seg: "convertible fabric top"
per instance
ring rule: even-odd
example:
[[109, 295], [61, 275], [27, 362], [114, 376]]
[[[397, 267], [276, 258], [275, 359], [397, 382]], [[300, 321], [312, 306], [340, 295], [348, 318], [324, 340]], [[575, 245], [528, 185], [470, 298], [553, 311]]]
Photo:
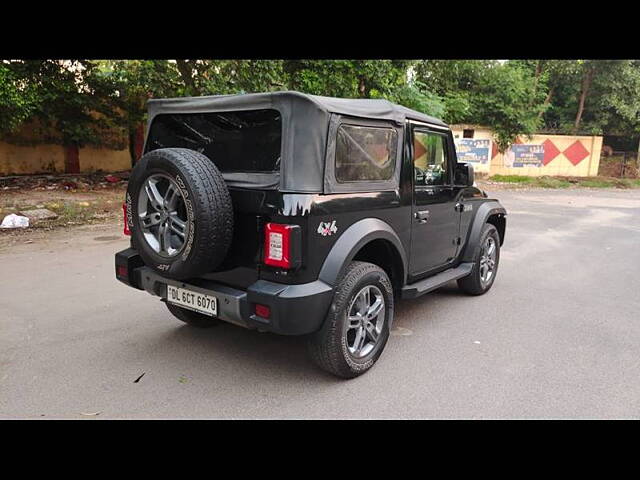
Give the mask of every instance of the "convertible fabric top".
[[345, 99], [303, 94], [295, 91], [282, 91], [266, 93], [175, 98], [169, 99], [153, 99], [148, 101], [149, 119], [147, 133], [155, 115], [238, 111], [243, 110], [276, 109], [280, 112], [282, 119], [281, 174], [275, 173], [267, 180], [265, 176], [239, 172], [224, 176], [230, 184], [268, 188], [277, 188], [284, 192], [321, 193], [323, 189], [325, 153], [327, 145], [327, 138], [330, 116], [334, 114], [370, 119], [391, 121], [401, 125], [408, 119], [415, 120], [446, 127], [440, 120], [382, 99]]

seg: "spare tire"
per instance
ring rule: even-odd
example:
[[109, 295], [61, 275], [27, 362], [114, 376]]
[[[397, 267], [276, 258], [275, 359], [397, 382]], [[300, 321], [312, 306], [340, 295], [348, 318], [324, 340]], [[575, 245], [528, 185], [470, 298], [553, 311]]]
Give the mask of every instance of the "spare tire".
[[231, 198], [222, 175], [212, 161], [204, 155], [193, 150], [178, 148], [165, 148], [151, 151], [143, 156], [136, 164], [130, 177], [126, 195], [127, 221], [131, 233], [133, 246], [141, 256], [145, 264], [164, 276], [176, 279], [185, 279], [213, 271], [224, 259], [230, 246], [233, 233], [233, 212]]

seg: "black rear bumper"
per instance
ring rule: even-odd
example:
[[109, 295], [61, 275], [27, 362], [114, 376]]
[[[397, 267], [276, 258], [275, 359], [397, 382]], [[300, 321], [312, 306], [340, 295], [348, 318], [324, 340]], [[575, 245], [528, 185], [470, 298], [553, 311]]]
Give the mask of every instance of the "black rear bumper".
[[[262, 280], [257, 281], [244, 290], [238, 289], [212, 281], [201, 279], [182, 281], [165, 278], [144, 265], [140, 257], [134, 249], [130, 248], [117, 253], [115, 257], [116, 278], [129, 286], [146, 291], [166, 301], [168, 284], [213, 296], [218, 299], [218, 318], [244, 327], [286, 335], [301, 335], [311, 333], [319, 329], [324, 321], [332, 300], [333, 292], [330, 286], [319, 280], [304, 284], [290, 285]], [[270, 307], [270, 315], [268, 319], [257, 316], [254, 311], [256, 303]]]

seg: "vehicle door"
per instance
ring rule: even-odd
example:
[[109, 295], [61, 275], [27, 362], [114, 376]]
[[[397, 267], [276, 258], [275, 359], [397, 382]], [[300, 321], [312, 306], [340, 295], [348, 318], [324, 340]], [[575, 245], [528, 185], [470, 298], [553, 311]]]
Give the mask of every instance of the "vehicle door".
[[411, 129], [410, 153], [414, 169], [410, 265], [409, 269], [412, 276], [417, 276], [445, 266], [454, 260], [457, 252], [460, 217], [456, 200], [459, 189], [453, 186], [453, 169], [455, 165], [455, 155], [449, 133], [414, 124]]

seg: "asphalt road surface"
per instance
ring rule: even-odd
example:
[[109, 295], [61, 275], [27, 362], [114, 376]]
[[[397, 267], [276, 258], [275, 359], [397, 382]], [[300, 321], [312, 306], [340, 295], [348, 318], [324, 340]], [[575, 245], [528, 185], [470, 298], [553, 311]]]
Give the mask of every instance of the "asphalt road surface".
[[82, 228], [0, 251], [0, 418], [582, 418], [639, 418], [640, 410], [640, 191], [536, 190], [525, 192], [496, 192], [509, 212], [506, 241], [496, 282], [488, 294], [478, 297], [463, 296], [452, 284], [419, 299], [398, 304], [394, 332], [378, 364], [365, 375], [351, 381], [337, 380], [319, 370], [307, 359], [301, 339], [258, 333], [227, 324], [208, 330], [191, 329], [173, 318], [158, 299], [120, 284], [113, 276], [113, 254], [128, 244], [116, 226]]

